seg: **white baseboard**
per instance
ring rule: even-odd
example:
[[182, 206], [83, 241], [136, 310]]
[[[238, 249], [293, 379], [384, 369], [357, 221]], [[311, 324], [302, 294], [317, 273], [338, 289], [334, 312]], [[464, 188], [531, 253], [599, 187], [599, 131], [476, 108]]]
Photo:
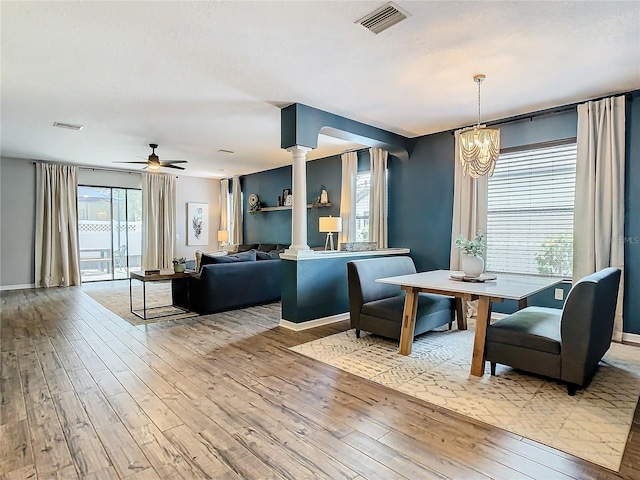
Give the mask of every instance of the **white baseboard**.
[[0, 291], [18, 290], [27, 289], [31, 289], [35, 288], [35, 284], [22, 284], [20, 285], [14, 285], [0, 286]]
[[640, 335], [638, 334], [624, 333], [622, 335], [622, 341], [625, 342], [633, 343], [639, 345], [640, 345]]
[[308, 321], [299, 323], [292, 322], [282, 319], [280, 321], [279, 326], [295, 331], [300, 331], [346, 320], [350, 318], [349, 312], [347, 312], [338, 314]]

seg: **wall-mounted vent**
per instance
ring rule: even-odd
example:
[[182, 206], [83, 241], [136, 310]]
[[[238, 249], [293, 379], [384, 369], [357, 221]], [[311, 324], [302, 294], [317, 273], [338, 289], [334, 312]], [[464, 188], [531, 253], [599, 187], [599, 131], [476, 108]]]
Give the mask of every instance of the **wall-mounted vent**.
[[74, 130], [79, 131], [83, 129], [83, 125], [79, 125], [67, 123], [59, 122], [54, 122], [53, 125], [55, 127], [70, 129]]
[[233, 151], [224, 149], [220, 149], [216, 152], [228, 154], [232, 154], [235, 152]]
[[375, 34], [378, 34], [396, 24], [411, 16], [410, 14], [391, 2], [381, 7], [357, 21], [355, 23], [363, 26]]

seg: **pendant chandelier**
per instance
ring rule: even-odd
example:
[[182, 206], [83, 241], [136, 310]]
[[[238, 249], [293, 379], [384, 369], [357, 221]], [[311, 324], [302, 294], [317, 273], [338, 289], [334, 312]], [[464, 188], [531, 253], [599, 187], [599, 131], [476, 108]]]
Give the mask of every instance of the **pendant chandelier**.
[[478, 121], [477, 125], [460, 133], [459, 140], [459, 155], [463, 170], [464, 176], [469, 175], [474, 178], [480, 177], [486, 175], [492, 176], [494, 171], [496, 162], [500, 151], [500, 131], [496, 128], [489, 128], [480, 125], [480, 84], [485, 80], [485, 75], [480, 74], [473, 77], [478, 86]]

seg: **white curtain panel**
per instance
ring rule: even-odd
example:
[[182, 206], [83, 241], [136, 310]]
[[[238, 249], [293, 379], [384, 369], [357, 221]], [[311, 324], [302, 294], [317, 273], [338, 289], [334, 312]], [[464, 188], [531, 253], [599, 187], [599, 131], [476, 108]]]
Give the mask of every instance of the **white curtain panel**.
[[243, 242], [243, 222], [242, 199], [242, 191], [239, 176], [233, 176], [232, 207], [232, 232], [231, 234], [232, 244], [237, 245], [241, 245]]
[[[574, 218], [574, 253], [573, 276], [575, 281], [585, 276], [610, 266], [620, 268], [624, 272], [624, 182], [625, 160], [625, 96], [619, 96], [578, 105], [577, 161]], [[620, 286], [613, 336], [614, 340], [621, 341], [623, 328], [622, 309], [623, 287], [623, 275]]]
[[479, 232], [486, 232], [487, 225], [488, 185], [488, 179], [486, 175], [475, 179], [468, 175], [464, 176], [459, 154], [460, 130], [454, 133], [455, 139], [455, 162], [454, 195], [452, 229], [450, 259], [450, 270], [461, 270], [461, 258], [460, 251], [452, 244], [460, 233], [470, 240]]
[[77, 285], [81, 283], [79, 255], [77, 208], [77, 177], [76, 168], [72, 166], [42, 163], [36, 163], [36, 182], [37, 186], [36, 203], [35, 244], [35, 281], [36, 287], [51, 287]]
[[358, 156], [356, 151], [341, 154], [342, 163], [341, 197], [340, 210], [340, 216], [342, 220], [342, 230], [339, 235], [339, 243], [354, 242], [356, 237], [356, 190], [357, 172]]
[[143, 269], [171, 269], [174, 247], [176, 216], [176, 177], [172, 175], [142, 173], [142, 265]]
[[371, 171], [370, 192], [370, 205], [369, 216], [370, 240], [378, 243], [378, 248], [387, 248], [388, 244], [387, 221], [387, 166], [388, 152], [378, 148], [370, 148]]
[[229, 179], [222, 179], [220, 189], [220, 221], [219, 230], [229, 230]]

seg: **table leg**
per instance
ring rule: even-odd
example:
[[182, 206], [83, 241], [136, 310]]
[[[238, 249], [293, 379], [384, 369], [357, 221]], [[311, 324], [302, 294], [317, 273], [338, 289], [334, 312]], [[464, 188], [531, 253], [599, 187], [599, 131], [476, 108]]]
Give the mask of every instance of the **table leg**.
[[491, 308], [491, 302], [489, 297], [480, 297], [478, 303], [478, 308], [474, 343], [470, 374], [476, 376], [481, 376], [484, 374], [485, 364], [485, 344], [487, 328], [490, 322]]
[[457, 321], [458, 330], [467, 330], [467, 324], [466, 305], [464, 300], [460, 297], [456, 297], [455, 300], [456, 315]]
[[132, 292], [132, 279], [130, 276], [129, 280], [130, 294], [130, 309], [131, 313], [135, 313], [133, 311]]
[[525, 297], [525, 298], [518, 300], [518, 310], [521, 310], [529, 306], [529, 297]]
[[416, 318], [418, 303], [418, 298], [419, 290], [408, 288], [406, 290], [405, 305], [404, 303], [403, 318], [399, 346], [399, 354], [404, 355], [409, 355], [411, 354], [414, 335]]

